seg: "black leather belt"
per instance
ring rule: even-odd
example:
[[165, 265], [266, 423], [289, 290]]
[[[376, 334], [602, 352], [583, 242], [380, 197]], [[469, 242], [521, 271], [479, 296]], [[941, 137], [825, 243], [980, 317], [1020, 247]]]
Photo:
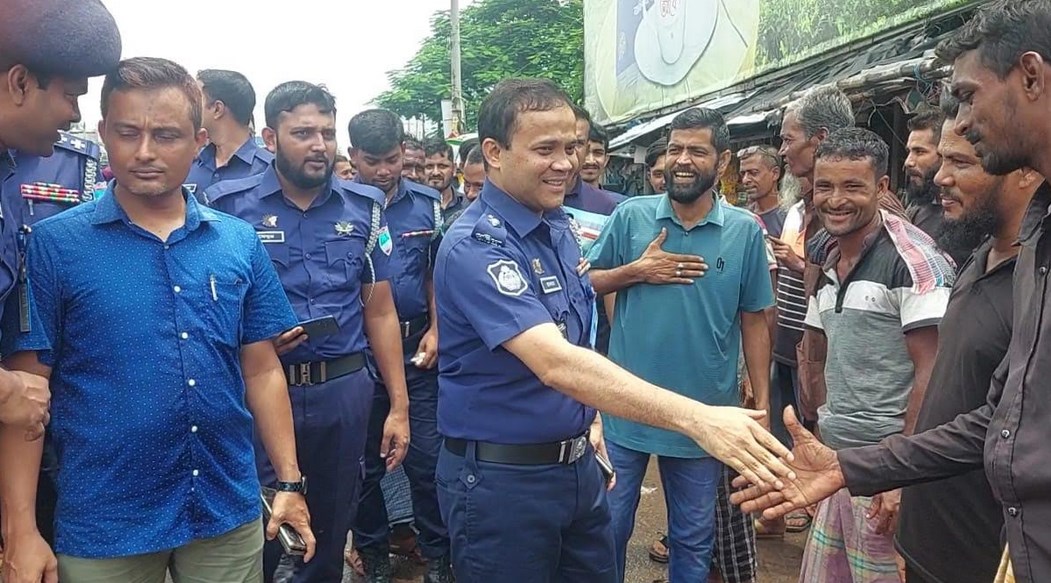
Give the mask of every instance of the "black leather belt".
[[305, 362], [286, 366], [286, 372], [289, 387], [305, 387], [315, 385], [356, 372], [365, 366], [365, 358], [363, 353], [358, 352], [339, 358], [326, 361]]
[[[580, 436], [559, 442], [539, 444], [515, 445], [476, 442], [476, 459], [480, 461], [516, 465], [528, 465], [573, 464], [585, 454], [588, 444], [588, 432]], [[446, 438], [444, 442], [446, 450], [461, 457], [466, 455], [469, 440]]]
[[426, 330], [429, 324], [429, 315], [424, 315], [408, 321], [399, 322], [402, 336], [403, 339], [409, 338]]

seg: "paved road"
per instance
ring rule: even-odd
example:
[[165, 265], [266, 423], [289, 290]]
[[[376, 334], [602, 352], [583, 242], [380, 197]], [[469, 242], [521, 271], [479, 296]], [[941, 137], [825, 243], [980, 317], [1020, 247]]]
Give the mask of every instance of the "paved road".
[[[644, 493], [642, 497], [636, 522], [635, 534], [629, 544], [626, 583], [647, 583], [664, 581], [667, 575], [666, 566], [649, 561], [647, 550], [659, 533], [665, 530], [666, 510], [655, 462], [650, 465], [644, 484]], [[806, 535], [791, 535], [783, 540], [759, 540], [759, 551], [760, 573], [757, 583], [796, 583]], [[396, 560], [396, 583], [422, 583], [422, 569], [406, 561]], [[361, 581], [348, 571], [344, 575], [344, 583], [357, 583]]]

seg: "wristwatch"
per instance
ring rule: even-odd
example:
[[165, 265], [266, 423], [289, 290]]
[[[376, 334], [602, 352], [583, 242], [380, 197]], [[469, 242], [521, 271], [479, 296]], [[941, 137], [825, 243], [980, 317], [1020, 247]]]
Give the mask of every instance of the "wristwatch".
[[305, 495], [307, 491], [307, 477], [302, 475], [299, 481], [291, 482], [284, 482], [280, 481], [276, 482], [275, 488], [277, 492], [286, 492], [299, 493]]

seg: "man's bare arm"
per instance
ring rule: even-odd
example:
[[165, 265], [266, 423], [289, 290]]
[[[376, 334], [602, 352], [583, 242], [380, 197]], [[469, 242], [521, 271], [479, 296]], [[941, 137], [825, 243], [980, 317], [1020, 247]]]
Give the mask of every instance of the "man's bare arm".
[[771, 360], [771, 342], [766, 311], [760, 312], [741, 312], [742, 345], [749, 379], [752, 389], [757, 409], [768, 413], [767, 422], [770, 416], [779, 412], [770, 412], [770, 382]]
[[788, 455], [788, 450], [755, 421], [764, 417], [763, 413], [728, 407], [711, 407], [653, 385], [636, 377], [595, 353], [566, 342], [554, 324], [546, 323], [529, 329], [503, 344], [505, 348], [516, 356], [545, 384], [583, 403], [610, 414], [688, 435], [711, 454], [744, 475], [767, 484], [779, 484], [778, 476], [789, 476], [792, 472], [780, 458]]
[[905, 420], [904, 435], [911, 435], [914, 431], [927, 389], [937, 355], [938, 341], [938, 326], [928, 326], [921, 328], [915, 329], [905, 333], [906, 344], [909, 354], [914, 366], [914, 382], [908, 401]]

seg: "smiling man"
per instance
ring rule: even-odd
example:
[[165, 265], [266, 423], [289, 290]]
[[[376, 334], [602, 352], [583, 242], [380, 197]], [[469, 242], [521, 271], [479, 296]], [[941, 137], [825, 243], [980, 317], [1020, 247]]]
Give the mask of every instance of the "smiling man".
[[602, 182], [609, 159], [608, 153], [609, 141], [608, 132], [601, 126], [593, 121], [590, 124], [587, 142], [585, 146], [585, 156], [581, 166], [580, 175], [582, 181], [598, 189], [602, 189]]
[[[435, 477], [442, 514], [448, 526], [456, 578], [460, 583], [582, 581], [593, 583], [618, 583], [618, 569], [609, 561], [615, 551], [606, 487], [592, 448], [605, 449], [593, 406], [623, 418], [683, 433], [715, 456], [750, 474], [767, 472], [756, 464], [779, 470], [766, 451], [776, 453], [783, 448], [754, 421], [762, 413], [706, 405], [641, 380], [589, 349], [594, 294], [587, 274], [579, 272], [580, 250], [562, 205], [579, 160], [573, 111], [567, 94], [548, 80], [501, 81], [484, 101], [479, 112], [479, 134], [490, 176], [480, 197], [447, 232], [434, 267], [440, 331], [439, 428], [445, 439]], [[770, 294], [764, 257], [762, 275]], [[747, 220], [758, 236], [756, 221]]]
[[[765, 244], [759, 223], [751, 213], [723, 202], [715, 194], [717, 179], [730, 163], [729, 131], [720, 113], [695, 107], [672, 120], [667, 153], [668, 194], [630, 198], [617, 209], [588, 256], [593, 266], [592, 280], [598, 293], [617, 293], [610, 345], [611, 360], [656, 385], [667, 387], [695, 401], [713, 405], [737, 405], [740, 401], [737, 373], [741, 342], [759, 410], [769, 406], [770, 337], [764, 311], [774, 303]], [[618, 483], [610, 494], [619, 576], [624, 577], [626, 547], [633, 530], [640, 489], [651, 456], [656, 455], [668, 504], [670, 555], [669, 576], [672, 583], [707, 580], [714, 541], [717, 487], [723, 478], [723, 465], [689, 438], [609, 415], [605, 420], [610, 459], [618, 470]], [[670, 258], [673, 277], [663, 282], [643, 276], [660, 264], [651, 260], [656, 251]], [[653, 331], [662, 336], [663, 342], [651, 342]]]

